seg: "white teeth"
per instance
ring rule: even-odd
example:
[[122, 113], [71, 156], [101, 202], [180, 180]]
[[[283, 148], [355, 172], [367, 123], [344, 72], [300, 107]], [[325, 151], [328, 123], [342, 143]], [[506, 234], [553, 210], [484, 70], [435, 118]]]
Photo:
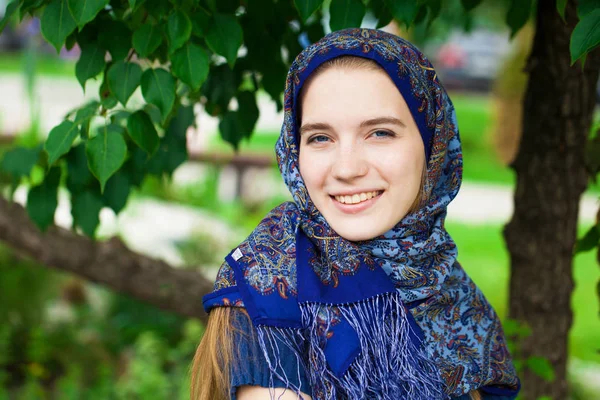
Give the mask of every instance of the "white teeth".
[[376, 191], [372, 192], [366, 192], [358, 194], [351, 195], [345, 195], [335, 196], [335, 199], [341, 203], [346, 204], [357, 204], [364, 201], [368, 200], [379, 195], [382, 191]]

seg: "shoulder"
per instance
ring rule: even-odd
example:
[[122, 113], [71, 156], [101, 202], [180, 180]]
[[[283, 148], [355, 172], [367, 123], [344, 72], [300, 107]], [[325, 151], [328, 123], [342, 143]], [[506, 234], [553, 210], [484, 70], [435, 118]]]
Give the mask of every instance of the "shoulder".
[[296, 205], [291, 202], [284, 202], [271, 210], [261, 221], [245, 241], [247, 241], [256, 236], [267, 232], [279, 234], [286, 232], [295, 232], [299, 221], [299, 213]]
[[244, 264], [249, 261], [245, 256], [251, 256], [252, 260], [260, 260], [259, 253], [268, 256], [273, 251], [281, 252], [289, 249], [295, 245], [295, 236], [299, 221], [299, 214], [297, 208], [294, 203], [289, 202], [285, 202], [271, 210], [261, 221], [245, 240], [240, 243], [230, 254], [226, 259], [230, 264]]
[[296, 294], [296, 234], [299, 222], [299, 213], [295, 203], [285, 202], [271, 210], [246, 239], [242, 242], [227, 255], [217, 275], [213, 292], [203, 297], [204, 309], [208, 311], [215, 306], [231, 305], [236, 306], [248, 306], [249, 294], [255, 292], [264, 295], [277, 291], [284, 293], [284, 297]]

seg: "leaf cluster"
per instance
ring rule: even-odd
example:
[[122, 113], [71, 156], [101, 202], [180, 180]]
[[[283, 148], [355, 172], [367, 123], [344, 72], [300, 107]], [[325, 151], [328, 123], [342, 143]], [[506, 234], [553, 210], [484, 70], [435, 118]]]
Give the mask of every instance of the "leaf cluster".
[[[282, 93], [287, 70], [293, 58], [307, 44], [324, 36], [323, 18], [325, 2], [320, 0], [14, 0], [8, 4], [0, 26], [0, 32], [11, 19], [21, 20], [28, 15], [40, 17], [42, 36], [57, 50], [78, 46], [81, 51], [74, 73], [84, 91], [88, 80], [99, 79], [101, 83], [97, 99], [73, 110], [50, 132], [44, 145], [33, 148], [16, 148], [8, 152], [0, 163], [0, 171], [10, 176], [14, 188], [24, 180], [31, 184], [27, 208], [33, 220], [44, 230], [53, 222], [59, 187], [64, 184], [71, 195], [73, 226], [93, 237], [99, 222], [98, 214], [104, 206], [118, 213], [122, 210], [132, 189], [139, 186], [146, 175], [168, 176], [187, 159], [186, 132], [195, 123], [194, 104], [201, 104], [208, 113], [219, 118], [220, 135], [235, 148], [252, 134], [259, 116], [257, 94], [263, 90], [282, 109]], [[328, 4], [331, 30], [360, 26], [366, 14], [377, 20], [377, 27], [382, 27], [395, 20], [409, 27], [417, 24], [429, 24], [443, 12], [442, 0], [331, 0]], [[579, 8], [582, 19], [571, 44], [579, 58], [596, 45], [599, 29], [591, 30], [598, 12], [596, 2], [581, 0]], [[521, 1], [511, 0], [506, 20], [514, 35], [531, 17], [533, 0]], [[482, 0], [459, 0], [467, 13], [479, 6]], [[32, 179], [39, 170], [44, 170], [43, 180]], [[564, 0], [557, 0], [558, 12], [564, 10]]]

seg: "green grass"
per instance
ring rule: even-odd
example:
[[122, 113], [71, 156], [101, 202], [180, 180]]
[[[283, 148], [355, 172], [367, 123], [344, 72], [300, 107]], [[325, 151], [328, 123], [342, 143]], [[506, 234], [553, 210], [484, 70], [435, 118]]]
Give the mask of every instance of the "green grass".
[[[459, 253], [459, 260], [470, 276], [482, 290], [502, 318], [506, 317], [509, 275], [509, 265], [508, 254], [505, 248], [501, 232], [503, 226], [497, 225], [474, 226], [449, 222], [446, 227], [458, 245]], [[600, 280], [600, 271], [593, 252], [589, 252], [575, 256], [574, 265], [574, 278], [576, 285], [571, 304], [574, 315], [573, 325], [571, 330], [569, 347], [571, 356], [583, 360], [592, 361], [600, 363], [600, 328], [599, 307], [600, 301], [596, 293], [596, 286]]]
[[[75, 64], [75, 60], [64, 60], [56, 55], [44, 54], [40, 54], [36, 54], [35, 63], [36, 63], [35, 70], [36, 75], [70, 77], [75, 78], [74, 72]], [[9, 73], [15, 73], [22, 74], [24, 69], [26, 53], [3, 53], [0, 59], [0, 74]]]
[[490, 132], [492, 122], [491, 117], [491, 98], [488, 96], [476, 95], [454, 94], [452, 100], [455, 106], [463, 151], [464, 168], [463, 176], [466, 181], [485, 182], [513, 185], [515, 181], [514, 173], [500, 162], [491, 143]]

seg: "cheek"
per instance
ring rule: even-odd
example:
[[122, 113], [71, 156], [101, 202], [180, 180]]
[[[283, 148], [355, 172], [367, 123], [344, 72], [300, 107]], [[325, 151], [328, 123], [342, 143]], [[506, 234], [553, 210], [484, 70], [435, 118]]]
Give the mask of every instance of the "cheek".
[[310, 151], [302, 151], [301, 149], [299, 157], [299, 170], [303, 180], [308, 190], [313, 190], [318, 186], [321, 179], [322, 171], [318, 164], [318, 158], [313, 157]]
[[404, 146], [396, 149], [392, 152], [384, 155], [380, 154], [377, 160], [382, 175], [386, 176], [391, 184], [398, 184], [405, 187], [407, 185], [411, 187], [415, 185], [420, 185], [422, 177], [424, 162], [424, 156], [420, 152], [424, 150], [416, 146]]

